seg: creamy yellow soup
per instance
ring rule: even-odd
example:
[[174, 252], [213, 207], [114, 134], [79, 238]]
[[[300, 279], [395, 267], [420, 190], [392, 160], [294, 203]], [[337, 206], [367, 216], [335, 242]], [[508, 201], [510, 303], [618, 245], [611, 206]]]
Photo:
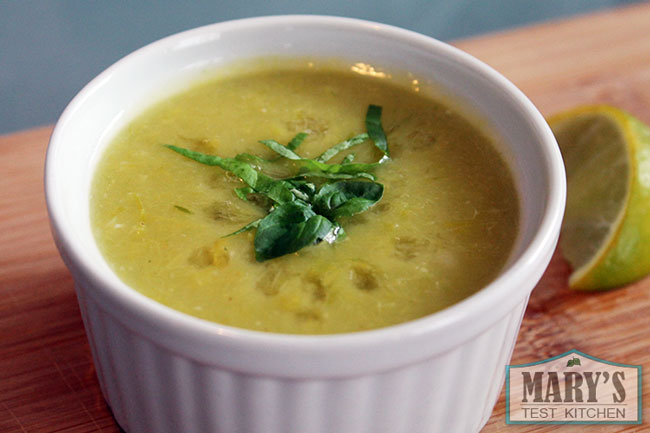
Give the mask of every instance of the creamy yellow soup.
[[[160, 303], [194, 316], [227, 325], [271, 332], [315, 334], [350, 332], [386, 326], [426, 316], [470, 296], [497, 276], [510, 254], [518, 229], [518, 199], [511, 174], [489, 138], [462, 114], [424, 94], [423, 89], [399, 85], [384, 75], [298, 61], [250, 68], [245, 72], [204, 81], [148, 109], [114, 138], [98, 165], [91, 190], [91, 215], [94, 235], [105, 258], [123, 282]], [[256, 230], [225, 237], [269, 212], [259, 202], [240, 200], [233, 190], [244, 185], [240, 179], [218, 167], [202, 165], [162, 146], [166, 143], [228, 158], [244, 152], [271, 159], [275, 155], [258, 140], [273, 139], [286, 145], [301, 130], [310, 133], [296, 152], [305, 158], [314, 158], [332, 145], [365, 131], [365, 114], [370, 103], [383, 107], [382, 120], [392, 158], [373, 172], [384, 187], [383, 198], [366, 212], [341, 219], [347, 236], [333, 243], [321, 242], [290, 254], [261, 262], [256, 261], [253, 241]], [[331, 162], [340, 163], [345, 154], [355, 153], [355, 162], [375, 162], [382, 153], [369, 142], [338, 154]]]

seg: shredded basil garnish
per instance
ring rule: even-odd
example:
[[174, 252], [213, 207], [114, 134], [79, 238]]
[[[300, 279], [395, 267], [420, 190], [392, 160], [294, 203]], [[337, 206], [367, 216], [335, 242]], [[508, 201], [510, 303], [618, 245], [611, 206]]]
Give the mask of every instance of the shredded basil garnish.
[[[286, 146], [274, 140], [259, 141], [279, 155], [276, 159], [265, 159], [249, 154], [240, 154], [233, 158], [224, 158], [214, 155], [209, 155], [172, 145], [164, 145], [182, 155], [202, 164], [219, 167], [239, 177], [247, 185], [233, 190], [241, 200], [248, 200], [249, 194], [259, 194], [265, 197], [270, 207], [266, 216], [250, 223], [227, 236], [231, 236], [256, 229], [254, 244], [257, 261], [263, 261], [298, 251], [304, 247], [325, 241], [331, 243], [346, 236], [340, 221], [341, 217], [350, 217], [364, 212], [381, 200], [385, 187], [376, 181], [373, 171], [381, 164], [389, 160], [388, 144], [381, 122], [381, 106], [369, 105], [365, 121], [367, 131], [332, 146], [315, 159], [303, 158], [296, 151], [309, 134], [305, 132], [298, 133]], [[370, 140], [384, 155], [376, 163], [354, 163], [354, 153], [347, 154], [340, 164], [331, 164], [327, 162], [341, 152]], [[277, 178], [264, 173], [262, 169], [283, 159], [289, 160], [297, 168], [297, 172], [287, 177]], [[178, 210], [191, 212], [175, 204]]]
[[300, 145], [308, 135], [306, 132], [300, 132], [287, 144], [287, 148], [292, 151], [295, 151]]
[[368, 134], [374, 143], [376, 147], [382, 151], [384, 155], [382, 159], [390, 157], [387, 140], [384, 130], [381, 123], [382, 106], [369, 105], [366, 116], [365, 122]]
[[342, 142], [332, 147], [327, 150], [316, 159], [316, 161], [321, 162], [326, 162], [334, 156], [340, 152], [349, 148], [357, 144], [359, 144], [369, 139], [368, 133], [363, 133]]

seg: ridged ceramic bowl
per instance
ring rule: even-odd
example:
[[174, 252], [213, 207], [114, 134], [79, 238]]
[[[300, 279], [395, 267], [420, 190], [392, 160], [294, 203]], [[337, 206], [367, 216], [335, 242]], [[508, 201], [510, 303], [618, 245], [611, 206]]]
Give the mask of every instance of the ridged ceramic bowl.
[[[528, 298], [549, 262], [558, 237], [565, 199], [563, 163], [551, 132], [539, 112], [524, 95], [501, 75], [467, 54], [434, 39], [394, 27], [352, 19], [311, 16], [280, 16], [226, 22], [196, 29], [158, 41], [120, 60], [87, 85], [71, 102], [56, 125], [48, 148], [45, 177], [47, 202], [55, 241], [75, 280], [78, 299], [102, 391], [116, 419], [126, 432], [319, 433], [391, 433], [476, 432], [485, 424], [498, 397]], [[233, 328], [195, 318], [165, 307], [133, 290], [118, 279], [101, 256], [91, 232], [89, 217], [89, 190], [96, 162], [115, 133], [146, 107], [162, 97], [174, 84], [239, 59], [271, 55], [338, 57], [412, 72], [415, 76], [430, 81], [477, 113], [503, 142], [500, 150], [513, 172], [520, 197], [521, 213], [520, 235], [506, 267], [497, 279], [474, 295], [445, 310], [417, 320], [377, 330], [326, 336], [281, 335]]]

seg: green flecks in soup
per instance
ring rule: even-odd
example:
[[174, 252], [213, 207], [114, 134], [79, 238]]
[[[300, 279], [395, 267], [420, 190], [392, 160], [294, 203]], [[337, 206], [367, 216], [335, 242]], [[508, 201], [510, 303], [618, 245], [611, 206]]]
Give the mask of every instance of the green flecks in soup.
[[[476, 292], [500, 273], [517, 236], [518, 204], [513, 179], [490, 139], [468, 120], [444, 104], [388, 81], [333, 68], [312, 68], [304, 66], [266, 68], [204, 82], [149, 109], [117, 135], [100, 160], [91, 190], [91, 216], [95, 237], [107, 261], [125, 283], [157, 301], [188, 314], [232, 326], [283, 333], [337, 333], [376, 328], [415, 319], [446, 307]], [[381, 200], [360, 213], [335, 219], [345, 230], [345, 236], [332, 243], [322, 242], [264, 261], [256, 260], [255, 229], [232, 236], [226, 236], [271, 213], [267, 197], [252, 193], [239, 177], [221, 168], [198, 163], [162, 146], [167, 144], [226, 159], [249, 153], [251, 165], [275, 179], [291, 176], [295, 161], [276, 161], [279, 151], [258, 142], [270, 139], [302, 157], [330, 164], [366, 164], [378, 162], [385, 154], [380, 145], [343, 146], [331, 156], [326, 150], [375, 127], [367, 122], [368, 106], [382, 107], [381, 120], [391, 158], [371, 171], [383, 188]], [[308, 179], [318, 190], [341, 179]], [[366, 178], [354, 182], [374, 182]]]

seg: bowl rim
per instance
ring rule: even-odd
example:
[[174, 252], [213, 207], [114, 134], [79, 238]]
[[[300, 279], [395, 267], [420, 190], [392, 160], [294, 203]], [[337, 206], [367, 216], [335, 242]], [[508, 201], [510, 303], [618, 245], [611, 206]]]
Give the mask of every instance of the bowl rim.
[[[207, 338], [223, 338], [241, 347], [258, 348], [287, 348], [303, 353], [324, 353], [336, 349], [371, 347], [426, 334], [443, 332], [484, 313], [496, 305], [510, 302], [518, 286], [530, 276], [529, 268], [549, 258], [555, 247], [563, 214], [566, 191], [563, 163], [553, 135], [545, 120], [530, 100], [512, 83], [488, 65], [455, 47], [425, 35], [390, 25], [352, 18], [318, 15], [276, 15], [226, 21], [199, 27], [171, 35], [147, 45], [127, 55], [106, 69], [85, 86], [70, 102], [57, 121], [47, 149], [45, 172], [46, 201], [52, 230], [58, 247], [67, 265], [75, 267], [94, 285], [100, 287], [103, 294], [130, 308], [139, 316], [175, 327], [180, 333], [188, 335], [201, 335]], [[151, 51], [161, 50], [183, 39], [209, 32], [222, 32], [272, 26], [292, 27], [297, 25], [315, 25], [343, 29], [347, 31], [371, 31], [402, 43], [434, 49], [446, 58], [473, 70], [501, 89], [524, 115], [537, 135], [544, 158], [543, 165], [547, 180], [546, 205], [532, 240], [520, 255], [494, 280], [474, 294], [449, 307], [421, 318], [381, 328], [347, 333], [318, 335], [286, 334], [251, 330], [224, 325], [195, 317], [162, 305], [122, 283], [119, 288], [101, 278], [102, 272], [86, 258], [80, 246], [70, 241], [73, 227], [64, 220], [61, 202], [57, 201], [56, 178], [53, 170], [54, 158], [70, 119], [95, 89], [117, 69], [135, 57]]]

